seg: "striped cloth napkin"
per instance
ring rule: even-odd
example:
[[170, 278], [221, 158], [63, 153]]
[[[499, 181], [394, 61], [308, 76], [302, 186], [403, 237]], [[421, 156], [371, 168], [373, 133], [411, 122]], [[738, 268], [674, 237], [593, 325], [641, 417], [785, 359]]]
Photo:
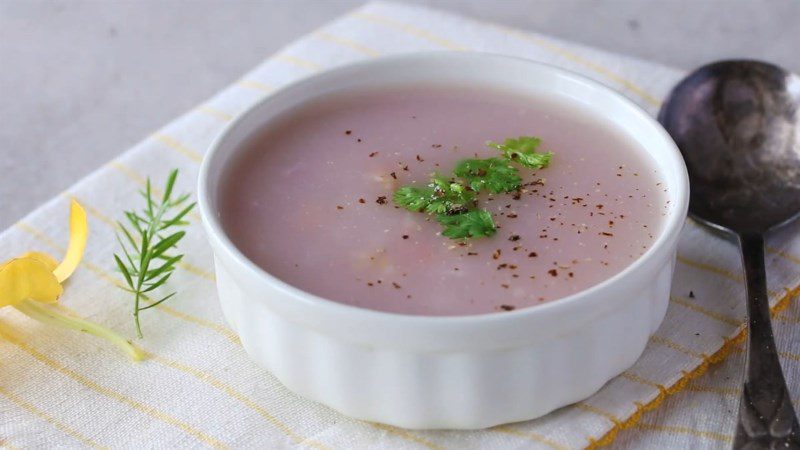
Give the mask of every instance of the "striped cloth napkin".
[[[581, 448], [607, 444], [638, 448], [721, 448], [731, 444], [740, 385], [744, 296], [737, 248], [688, 221], [682, 236], [671, 301], [666, 318], [637, 363], [590, 398], [533, 421], [478, 431], [411, 431], [349, 419], [325, 407], [295, 396], [247, 357], [236, 336], [224, 322], [215, 294], [212, 258], [196, 214], [182, 247], [187, 257], [171, 281], [179, 294], [163, 306], [143, 313], [145, 339], [136, 342], [149, 353], [147, 361], [133, 364], [103, 340], [38, 324], [8, 307], [0, 311], [0, 444], [9, 447], [180, 447], [451, 448]], [[384, 3], [366, 5], [290, 45], [202, 105], [179, 118], [43, 206], [0, 235], [0, 260], [34, 249], [60, 256], [66, 243], [69, 198], [78, 199], [88, 211], [91, 231], [84, 261], [61, 298], [62, 306], [133, 337], [130, 298], [119, 290], [121, 279], [110, 257], [116, 249], [114, 221], [149, 175], [162, 183], [171, 168], [180, 167], [179, 190], [193, 190], [201, 159], [210, 142], [237, 114], [281, 86], [326, 68], [387, 54], [445, 49], [502, 53], [551, 63], [596, 79], [623, 93], [653, 114], [659, 109], [660, 100], [683, 74], [669, 68], [491, 24], [482, 23], [428, 9]], [[800, 309], [792, 299], [800, 290], [800, 227], [793, 225], [770, 237], [767, 261], [772, 304], [779, 313], [774, 325], [791, 393], [800, 393]]]

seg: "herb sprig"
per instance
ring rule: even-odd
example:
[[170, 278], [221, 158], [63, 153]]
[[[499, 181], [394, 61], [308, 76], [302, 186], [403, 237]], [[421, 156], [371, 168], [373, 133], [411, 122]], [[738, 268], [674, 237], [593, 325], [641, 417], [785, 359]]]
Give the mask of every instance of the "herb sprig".
[[548, 167], [553, 154], [549, 152], [541, 153], [536, 151], [542, 142], [538, 137], [522, 136], [514, 139], [507, 139], [501, 144], [488, 141], [487, 146], [498, 149], [502, 152], [502, 157], [495, 157], [484, 159], [465, 159], [458, 162], [450, 179], [435, 173], [428, 185], [422, 186], [409, 185], [401, 187], [394, 192], [393, 200], [397, 205], [414, 212], [423, 212], [436, 215], [436, 219], [443, 227], [442, 235], [453, 239], [484, 237], [493, 235], [497, 230], [490, 212], [484, 209], [477, 209], [477, 194], [485, 190], [495, 194], [512, 192], [520, 189], [523, 180], [513, 162], [530, 169], [536, 170]]
[[487, 145], [502, 151], [505, 157], [526, 167], [535, 170], [541, 169], [548, 166], [552, 157], [552, 152], [547, 152], [543, 153], [535, 152], [541, 143], [541, 139], [537, 137], [522, 136], [515, 139], [511, 138], [505, 140], [503, 144], [499, 144], [494, 142], [489, 142]]
[[464, 180], [470, 188], [476, 192], [483, 190], [488, 190], [493, 193], [501, 193], [510, 192], [516, 189], [520, 186], [522, 180], [516, 168], [510, 165], [508, 160], [496, 157], [485, 159], [466, 159], [458, 162], [454, 170], [454, 174]]
[[[166, 295], [157, 300], [150, 300], [150, 293], [162, 286], [168, 281], [184, 255], [171, 253], [187, 232], [180, 229], [189, 223], [185, 219], [196, 203], [189, 203], [189, 193], [174, 196], [173, 189], [179, 172], [176, 168], [169, 175], [163, 194], [158, 198], [154, 198], [150, 177], [147, 178], [145, 190], [139, 192], [147, 203], [141, 211], [128, 210], [124, 212], [127, 223], [118, 222], [119, 231], [117, 237], [124, 259], [115, 253], [114, 260], [128, 287], [122, 289], [134, 295], [133, 315], [138, 338], [142, 337], [139, 313], [162, 303], [174, 296], [176, 291]], [[145, 300], [150, 301], [143, 306]]]
[[437, 221], [444, 226], [443, 235], [452, 239], [472, 237], [487, 237], [492, 235], [497, 231], [491, 215], [486, 209], [475, 209], [467, 212], [454, 215], [441, 214], [437, 215]]

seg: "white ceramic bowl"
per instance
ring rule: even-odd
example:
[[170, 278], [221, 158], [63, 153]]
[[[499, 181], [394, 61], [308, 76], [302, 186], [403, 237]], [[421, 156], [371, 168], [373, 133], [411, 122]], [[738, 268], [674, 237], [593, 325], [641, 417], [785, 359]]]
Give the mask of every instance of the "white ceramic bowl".
[[[228, 322], [239, 335], [246, 351], [294, 392], [327, 405], [351, 417], [415, 429], [473, 429], [536, 418], [562, 406], [584, 399], [636, 362], [651, 335], [661, 323], [667, 307], [678, 238], [688, 208], [688, 180], [684, 163], [673, 141], [657, 122], [628, 100], [604, 86], [567, 71], [521, 59], [474, 53], [424, 53], [372, 60], [321, 73], [284, 88], [249, 109], [223, 132], [204, 159], [199, 180], [199, 206], [214, 254], [220, 302]], [[668, 188], [670, 205], [661, 233], [647, 253], [612, 278], [575, 295], [527, 309], [481, 315], [454, 317], [432, 317], [394, 314], [353, 307], [314, 296], [267, 273], [245, 257], [225, 234], [218, 217], [217, 194], [223, 166], [252, 134], [286, 110], [330, 92], [425, 82], [471, 84], [546, 96], [584, 108], [602, 120], [612, 122], [639, 143], [638, 149], [653, 156]]]

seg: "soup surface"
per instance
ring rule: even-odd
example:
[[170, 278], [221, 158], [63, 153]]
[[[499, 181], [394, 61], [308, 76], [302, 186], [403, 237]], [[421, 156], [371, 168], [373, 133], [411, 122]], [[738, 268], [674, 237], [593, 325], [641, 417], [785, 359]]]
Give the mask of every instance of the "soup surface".
[[[382, 311], [422, 315], [466, 315], [512, 310], [555, 300], [586, 289], [618, 273], [645, 252], [657, 237], [668, 206], [666, 190], [652, 160], [610, 123], [600, 123], [578, 107], [554, 103], [550, 100], [466, 87], [418, 86], [326, 97], [286, 113], [252, 139], [226, 169], [218, 203], [224, 229], [236, 246], [251, 260], [275, 276], [303, 290], [334, 301]], [[555, 153], [549, 167], [540, 170], [520, 169], [525, 187], [517, 194], [479, 194], [479, 206], [491, 212], [498, 229], [494, 236], [454, 241], [441, 235], [442, 228], [432, 217], [396, 207], [391, 196], [400, 185], [426, 184], [433, 172], [449, 174], [459, 159], [497, 157], [499, 152], [486, 146], [486, 141], [498, 141], [524, 135], [541, 137], [541, 150]]]

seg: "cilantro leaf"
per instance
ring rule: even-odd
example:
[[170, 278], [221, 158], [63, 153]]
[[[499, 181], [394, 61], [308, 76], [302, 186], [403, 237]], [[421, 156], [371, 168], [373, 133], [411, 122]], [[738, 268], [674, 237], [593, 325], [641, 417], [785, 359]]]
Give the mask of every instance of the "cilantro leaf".
[[490, 236], [497, 232], [491, 213], [484, 209], [477, 209], [477, 194], [485, 190], [495, 194], [508, 193], [520, 188], [522, 180], [519, 170], [511, 161], [532, 169], [540, 169], [548, 166], [552, 157], [552, 152], [540, 153], [536, 151], [541, 142], [538, 137], [522, 136], [515, 139], [507, 139], [501, 144], [487, 141], [487, 146], [500, 150], [504, 156], [484, 159], [466, 159], [458, 162], [450, 178], [435, 173], [428, 184], [424, 186], [404, 186], [396, 190], [393, 195], [394, 202], [399, 206], [412, 211], [435, 215], [436, 219], [443, 227], [442, 235], [454, 239], [472, 238]]
[[452, 215], [442, 214], [437, 215], [437, 220], [444, 228], [442, 234], [447, 237], [453, 239], [491, 236], [496, 232], [496, 228], [490, 213], [484, 209], [480, 209]]
[[522, 180], [516, 168], [509, 165], [508, 161], [502, 158], [494, 158], [485, 159], [466, 159], [458, 162], [454, 170], [454, 174], [467, 182], [471, 189], [477, 192], [485, 188], [494, 193], [501, 193], [510, 192], [519, 188]]
[[425, 211], [431, 214], [451, 214], [468, 210], [472, 207], [475, 197], [474, 193], [461, 184], [452, 181], [438, 175], [432, 177], [430, 187], [433, 191], [432, 199], [426, 207]]
[[433, 200], [434, 196], [434, 189], [429, 186], [403, 186], [394, 192], [393, 199], [396, 204], [412, 212], [420, 212], [425, 210]]
[[515, 139], [506, 139], [502, 145], [494, 142], [488, 142], [487, 145], [502, 151], [505, 157], [512, 161], [517, 162], [524, 166], [535, 170], [544, 168], [548, 166], [553, 155], [551, 152], [541, 153], [535, 152], [542, 142], [540, 138], [528, 136], [521, 136]]

